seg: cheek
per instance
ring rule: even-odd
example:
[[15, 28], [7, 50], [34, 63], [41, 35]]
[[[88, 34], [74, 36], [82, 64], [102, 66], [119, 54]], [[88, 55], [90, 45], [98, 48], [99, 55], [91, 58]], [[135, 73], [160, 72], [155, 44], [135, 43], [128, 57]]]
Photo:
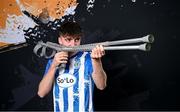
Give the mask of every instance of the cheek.
[[65, 41], [64, 40], [63, 45], [68, 46], [70, 45], [70, 42]]
[[63, 39], [61, 39], [60, 44], [67, 46], [69, 44]]

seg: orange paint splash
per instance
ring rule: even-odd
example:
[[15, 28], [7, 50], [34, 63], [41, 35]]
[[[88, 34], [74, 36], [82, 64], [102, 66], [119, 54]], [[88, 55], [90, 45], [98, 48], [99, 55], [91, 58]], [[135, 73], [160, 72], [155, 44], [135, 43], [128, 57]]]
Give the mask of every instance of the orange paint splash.
[[[24, 6], [25, 10], [31, 13], [36, 16], [37, 16], [41, 13], [43, 9], [47, 9], [48, 12], [50, 17], [54, 19], [59, 18], [61, 18], [63, 16], [66, 9], [73, 6], [77, 6], [77, 4], [76, 0], [19, 0], [22, 5]], [[16, 2], [16, 0], [1, 0], [0, 3], [0, 29], [5, 28], [6, 22], [6, 20], [8, 16], [8, 14], [10, 15], [14, 14], [18, 16], [18, 15], [22, 15], [22, 13], [19, 6]]]

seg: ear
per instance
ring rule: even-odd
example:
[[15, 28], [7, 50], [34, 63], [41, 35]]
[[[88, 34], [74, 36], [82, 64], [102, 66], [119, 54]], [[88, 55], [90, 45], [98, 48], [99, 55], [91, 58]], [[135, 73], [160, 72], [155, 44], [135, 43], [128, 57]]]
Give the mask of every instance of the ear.
[[59, 44], [62, 44], [62, 38], [61, 35], [58, 39]]

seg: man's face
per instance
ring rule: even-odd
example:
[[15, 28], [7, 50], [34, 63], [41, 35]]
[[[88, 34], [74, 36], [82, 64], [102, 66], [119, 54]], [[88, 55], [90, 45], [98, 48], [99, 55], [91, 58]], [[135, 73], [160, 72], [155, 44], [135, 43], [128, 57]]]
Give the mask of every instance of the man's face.
[[71, 46], [71, 47], [80, 45], [81, 40], [81, 36], [77, 35], [70, 36], [68, 35], [61, 35], [58, 39], [59, 43], [65, 46]]

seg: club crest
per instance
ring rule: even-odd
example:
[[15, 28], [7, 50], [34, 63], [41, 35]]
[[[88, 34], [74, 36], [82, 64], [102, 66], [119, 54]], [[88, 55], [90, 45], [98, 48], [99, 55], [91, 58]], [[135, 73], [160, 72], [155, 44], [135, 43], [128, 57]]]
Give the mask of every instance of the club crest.
[[76, 59], [74, 65], [75, 69], [81, 68], [80, 67], [81, 64], [80, 59]]

